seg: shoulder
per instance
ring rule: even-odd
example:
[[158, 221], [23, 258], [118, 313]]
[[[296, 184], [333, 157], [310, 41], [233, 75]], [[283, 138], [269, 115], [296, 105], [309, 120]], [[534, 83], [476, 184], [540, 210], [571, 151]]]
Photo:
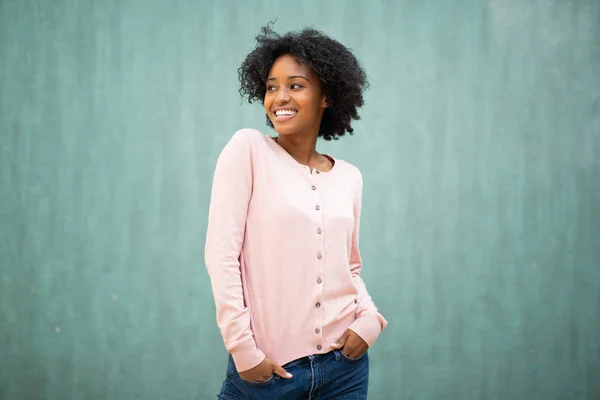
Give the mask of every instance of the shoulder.
[[255, 142], [264, 140], [265, 135], [257, 129], [249, 128], [243, 128], [236, 131], [231, 138], [230, 142], [242, 144], [251, 144]]
[[336, 159], [336, 169], [338, 166], [341, 171], [352, 180], [362, 185], [362, 174], [359, 168], [353, 164], [347, 161], [340, 159]]
[[260, 141], [264, 141], [265, 135], [256, 129], [248, 128], [244, 128], [238, 130], [232, 135], [223, 148], [220, 155], [227, 154], [250, 154]]

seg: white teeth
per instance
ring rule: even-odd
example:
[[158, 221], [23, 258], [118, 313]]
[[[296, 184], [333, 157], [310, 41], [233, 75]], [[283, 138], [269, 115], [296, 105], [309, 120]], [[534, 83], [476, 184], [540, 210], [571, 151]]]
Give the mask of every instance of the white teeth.
[[290, 110], [279, 110], [275, 112], [276, 116], [288, 116], [295, 115], [296, 113], [296, 111]]

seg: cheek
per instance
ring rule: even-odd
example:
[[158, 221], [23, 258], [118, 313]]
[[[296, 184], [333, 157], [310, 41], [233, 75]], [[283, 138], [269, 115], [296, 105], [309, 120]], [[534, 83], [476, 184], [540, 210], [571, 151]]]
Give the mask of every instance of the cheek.
[[320, 103], [315, 100], [314, 97], [310, 96], [306, 96], [306, 97], [300, 100], [301, 106], [304, 110], [308, 111], [312, 114], [318, 114], [320, 107]]
[[268, 97], [265, 97], [263, 101], [265, 111], [268, 113], [271, 108], [271, 102]]

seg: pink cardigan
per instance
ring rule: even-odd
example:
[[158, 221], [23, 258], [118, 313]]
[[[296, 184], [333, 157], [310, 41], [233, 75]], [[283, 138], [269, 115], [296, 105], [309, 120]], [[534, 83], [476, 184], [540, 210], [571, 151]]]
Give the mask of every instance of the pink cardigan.
[[252, 129], [242, 129], [235, 134], [219, 155], [213, 181], [205, 250], [205, 258], [216, 306], [217, 321], [227, 351], [231, 353], [238, 371], [245, 371], [257, 365], [267, 356], [280, 365], [307, 355], [330, 352], [330, 345], [340, 338], [349, 327], [371, 346], [387, 324], [370, 297], [360, 275], [362, 265], [359, 250], [359, 226], [362, 196], [362, 176], [357, 168], [342, 160], [335, 160], [334, 167], [328, 172], [313, 171], [296, 161], [269, 136]]

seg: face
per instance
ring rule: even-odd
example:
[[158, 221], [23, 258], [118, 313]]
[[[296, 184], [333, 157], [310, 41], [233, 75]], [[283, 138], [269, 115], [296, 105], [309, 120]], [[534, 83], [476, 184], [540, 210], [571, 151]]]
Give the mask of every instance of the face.
[[268, 76], [264, 101], [265, 110], [275, 129], [280, 135], [295, 134], [317, 135], [324, 111], [327, 106], [325, 93], [323, 92], [321, 83], [317, 74], [307, 65], [297, 62], [295, 57], [288, 55], [283, 55], [275, 61]]

